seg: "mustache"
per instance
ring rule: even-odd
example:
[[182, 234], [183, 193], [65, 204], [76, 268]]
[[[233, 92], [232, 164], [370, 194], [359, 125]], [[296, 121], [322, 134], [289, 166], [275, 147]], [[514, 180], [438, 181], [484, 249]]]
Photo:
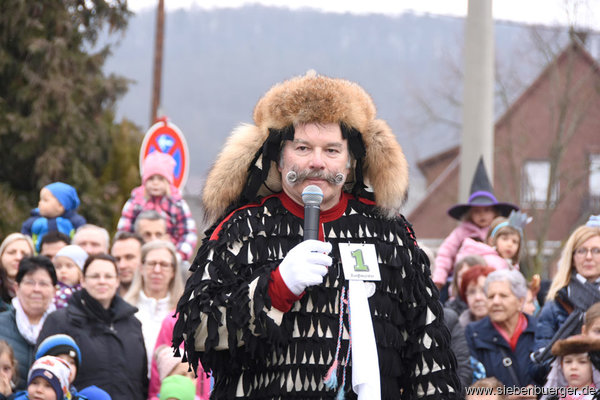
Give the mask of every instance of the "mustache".
[[303, 182], [307, 179], [319, 179], [324, 180], [331, 184], [336, 185], [342, 184], [345, 180], [345, 175], [340, 172], [335, 173], [333, 172], [328, 172], [320, 170], [316, 170], [306, 169], [301, 171], [297, 171], [293, 169], [287, 173], [286, 177], [287, 181], [291, 184], [298, 184]]

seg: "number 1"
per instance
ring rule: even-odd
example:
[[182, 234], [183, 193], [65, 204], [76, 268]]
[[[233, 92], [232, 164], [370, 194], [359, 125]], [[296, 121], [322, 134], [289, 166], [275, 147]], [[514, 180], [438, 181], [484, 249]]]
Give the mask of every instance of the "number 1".
[[364, 264], [364, 260], [361, 248], [356, 250], [351, 253], [351, 254], [354, 258], [356, 262], [356, 266], [355, 264], [354, 269], [356, 271], [369, 271], [369, 267], [368, 266]]

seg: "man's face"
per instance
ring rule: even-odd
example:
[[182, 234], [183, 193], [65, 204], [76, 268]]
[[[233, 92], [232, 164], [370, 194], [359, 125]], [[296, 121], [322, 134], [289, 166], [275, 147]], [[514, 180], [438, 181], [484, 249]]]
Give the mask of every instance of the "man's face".
[[166, 224], [164, 220], [149, 220], [143, 219], [138, 221], [138, 228], [136, 232], [141, 235], [145, 243], [155, 240], [169, 240], [166, 230]]
[[62, 241], [58, 241], [56, 242], [50, 243], [46, 243], [42, 244], [40, 252], [40, 255], [43, 255], [47, 257], [52, 260], [59, 250], [64, 247], [68, 244]]
[[108, 245], [103, 234], [100, 230], [94, 229], [84, 229], [84, 230], [77, 232], [73, 240], [73, 244], [77, 245], [84, 249], [89, 255], [93, 255], [101, 253], [108, 253]]
[[111, 255], [116, 258], [121, 284], [129, 285], [131, 282], [136, 271], [138, 271], [141, 265], [141, 245], [138, 240], [132, 238], [123, 240], [119, 240], [114, 243], [111, 251]]
[[[336, 124], [308, 124], [295, 127], [294, 141], [286, 141], [282, 154], [282, 159], [278, 168], [282, 175], [282, 181], [283, 191], [298, 204], [302, 205], [302, 192], [307, 185], [317, 185], [323, 191], [324, 197], [321, 206], [322, 210], [330, 209], [338, 203], [344, 181], [349, 172], [349, 156], [347, 140], [343, 139], [340, 127]], [[291, 171], [298, 173], [298, 180], [293, 183], [287, 182], [286, 175]], [[344, 179], [337, 185], [333, 180], [338, 173], [343, 174]]]

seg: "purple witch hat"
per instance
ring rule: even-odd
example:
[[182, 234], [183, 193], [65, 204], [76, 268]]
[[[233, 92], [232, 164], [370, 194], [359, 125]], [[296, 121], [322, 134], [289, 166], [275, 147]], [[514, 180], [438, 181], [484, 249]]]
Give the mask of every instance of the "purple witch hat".
[[493, 189], [488, 177], [483, 161], [483, 157], [480, 157], [473, 180], [472, 180], [468, 202], [465, 204], [456, 204], [447, 211], [450, 216], [458, 220], [459, 220], [468, 212], [471, 207], [484, 206], [493, 206], [501, 216], [507, 217], [513, 209], [516, 211], [520, 209], [516, 205], [509, 203], [498, 202], [493, 193]]

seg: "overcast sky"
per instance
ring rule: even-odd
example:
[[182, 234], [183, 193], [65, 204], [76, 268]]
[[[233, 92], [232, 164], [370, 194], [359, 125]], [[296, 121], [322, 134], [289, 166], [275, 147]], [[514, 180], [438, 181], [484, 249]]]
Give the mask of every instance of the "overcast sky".
[[[337, 12], [397, 14], [407, 11], [457, 16], [466, 16], [468, 0], [256, 0], [252, 1], [244, 0], [165, 0], [166, 10], [171, 10], [194, 7], [198, 8], [237, 7], [247, 4], [258, 3], [265, 5], [284, 7], [295, 9], [306, 7], [332, 12]], [[568, 24], [573, 21], [580, 27], [590, 27], [596, 30], [600, 30], [600, 0], [494, 0], [493, 5], [493, 15], [495, 19], [531, 23], [539, 23], [551, 25], [558, 24]], [[128, 4], [132, 10], [137, 11], [151, 7], [155, 7], [159, 0], [129, 0]]]

